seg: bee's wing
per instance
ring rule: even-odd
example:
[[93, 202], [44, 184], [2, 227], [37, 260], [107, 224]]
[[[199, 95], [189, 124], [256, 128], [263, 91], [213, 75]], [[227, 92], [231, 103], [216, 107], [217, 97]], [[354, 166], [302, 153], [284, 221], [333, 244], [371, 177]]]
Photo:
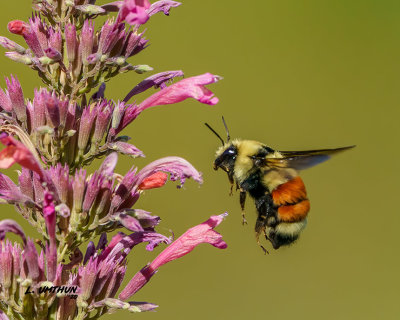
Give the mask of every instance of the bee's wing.
[[265, 165], [270, 167], [281, 168], [292, 168], [297, 170], [301, 170], [306, 169], [321, 163], [331, 158], [332, 155], [355, 147], [356, 146], [351, 146], [333, 149], [308, 150], [306, 151], [280, 151], [282, 158], [265, 158]]

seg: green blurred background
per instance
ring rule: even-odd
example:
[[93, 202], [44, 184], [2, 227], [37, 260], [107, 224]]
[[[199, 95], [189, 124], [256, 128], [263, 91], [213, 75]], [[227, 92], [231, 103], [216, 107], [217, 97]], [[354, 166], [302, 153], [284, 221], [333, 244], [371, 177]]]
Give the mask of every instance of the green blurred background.
[[[163, 267], [147, 286], [134, 297], [136, 301], [149, 301], [160, 305], [156, 313], [134, 315], [121, 311], [103, 319], [240, 319], [244, 318], [293, 319], [400, 319], [399, 297], [399, 187], [398, 162], [399, 157], [400, 47], [400, 2], [387, 0], [275, 1], [183, 1], [183, 6], [172, 10], [170, 18], [157, 14], [146, 25], [150, 47], [135, 57], [132, 62], [152, 65], [156, 72], [181, 69], [189, 76], [210, 72], [223, 76], [224, 80], [210, 87], [221, 100], [217, 106], [211, 107], [189, 100], [179, 104], [151, 109], [142, 114], [125, 132], [146, 155], [145, 159], [134, 160], [121, 156], [117, 171], [123, 174], [134, 164], [140, 167], [161, 156], [176, 155], [184, 157], [203, 173], [205, 182], [200, 188], [190, 180], [181, 191], [172, 183], [161, 189], [147, 192], [136, 206], [162, 216], [161, 233], [168, 233], [171, 228], [176, 236], [212, 215], [228, 211], [230, 215], [218, 228], [229, 245], [228, 250], [219, 250], [204, 244], [189, 255]], [[303, 173], [312, 205], [308, 226], [297, 243], [264, 256], [254, 239], [255, 208], [250, 200], [247, 204], [249, 225], [242, 228], [238, 195], [228, 196], [229, 186], [225, 173], [212, 171], [212, 161], [219, 142], [202, 123], [208, 122], [223, 134], [221, 115], [225, 116], [233, 136], [261, 141], [276, 149], [289, 150], [336, 147], [357, 144], [357, 148]], [[33, 87], [41, 85], [34, 71], [0, 56], [1, 75], [17, 74], [22, 83], [26, 97], [33, 97]], [[12, 19], [26, 19], [30, 14], [30, 1], [2, 1], [0, 14], [2, 35], [7, 35], [6, 23]], [[124, 74], [108, 84], [107, 98], [122, 99], [131, 88], [147, 75]], [[161, 251], [147, 253], [142, 246], [131, 253], [126, 280]], [[29, 234], [30, 226], [15, 214], [11, 206], [3, 206], [2, 218], [16, 218]]]

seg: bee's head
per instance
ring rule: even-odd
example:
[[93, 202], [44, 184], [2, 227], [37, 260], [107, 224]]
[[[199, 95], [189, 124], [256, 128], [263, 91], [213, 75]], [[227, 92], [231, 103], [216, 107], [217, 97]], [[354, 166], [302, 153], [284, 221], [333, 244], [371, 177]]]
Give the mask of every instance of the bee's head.
[[234, 165], [237, 157], [238, 151], [236, 146], [231, 142], [225, 144], [217, 150], [216, 154], [216, 158], [214, 162], [214, 170], [218, 170], [218, 168], [220, 168], [224, 171], [228, 173], [233, 172]]
[[214, 170], [218, 170], [219, 167], [224, 171], [228, 173], [229, 180], [233, 183], [233, 171], [238, 151], [235, 142], [230, 142], [230, 136], [228, 128], [224, 119], [222, 116], [222, 120], [227, 134], [227, 141], [225, 142], [221, 137], [211, 126], [206, 123], [205, 124], [218, 138], [222, 142], [222, 147], [219, 148], [216, 153], [216, 158], [214, 162]]

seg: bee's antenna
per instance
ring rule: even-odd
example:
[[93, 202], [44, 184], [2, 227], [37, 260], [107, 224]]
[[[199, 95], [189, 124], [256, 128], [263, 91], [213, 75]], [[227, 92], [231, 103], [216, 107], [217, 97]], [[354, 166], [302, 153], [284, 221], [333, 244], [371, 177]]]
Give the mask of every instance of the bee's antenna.
[[227, 142], [231, 141], [230, 140], [230, 136], [229, 131], [223, 116], [222, 115], [222, 120], [226, 130], [227, 136]]
[[225, 143], [219, 134], [207, 123], [204, 124], [219, 138], [222, 143], [222, 145], [225, 145]]

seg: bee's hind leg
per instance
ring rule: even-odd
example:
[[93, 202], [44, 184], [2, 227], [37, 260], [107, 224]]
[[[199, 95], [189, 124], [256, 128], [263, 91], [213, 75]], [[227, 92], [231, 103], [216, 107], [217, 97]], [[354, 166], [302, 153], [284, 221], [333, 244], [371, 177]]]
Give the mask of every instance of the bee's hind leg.
[[269, 240], [266, 233], [265, 222], [266, 217], [260, 215], [257, 220], [256, 223], [255, 229], [256, 239], [257, 243], [264, 252], [264, 254], [269, 254], [268, 250], [260, 243], [260, 234], [263, 233], [266, 238], [267, 239]]
[[241, 188], [240, 191], [240, 204], [242, 212], [242, 225], [248, 224], [247, 223], [247, 221], [245, 217], [245, 211], [244, 213], [245, 207], [246, 195], [246, 191], [243, 191]]

